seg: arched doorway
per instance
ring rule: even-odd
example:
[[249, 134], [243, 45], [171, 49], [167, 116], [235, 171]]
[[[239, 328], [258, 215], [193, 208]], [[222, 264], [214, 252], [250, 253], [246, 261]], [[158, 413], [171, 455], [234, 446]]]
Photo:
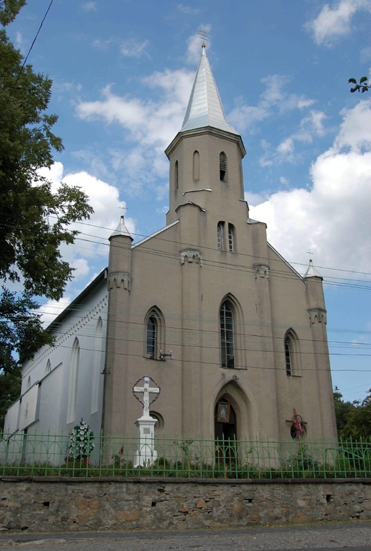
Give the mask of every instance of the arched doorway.
[[215, 407], [214, 417], [215, 435], [216, 461], [224, 463], [228, 463], [236, 459], [236, 447], [235, 442], [237, 438], [237, 420], [235, 412], [230, 402], [226, 399], [222, 397], [218, 401]]

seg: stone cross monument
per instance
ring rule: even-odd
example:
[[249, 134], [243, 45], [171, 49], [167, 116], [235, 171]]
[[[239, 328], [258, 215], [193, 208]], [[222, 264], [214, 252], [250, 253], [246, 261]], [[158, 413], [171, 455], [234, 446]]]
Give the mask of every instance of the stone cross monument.
[[[136, 381], [136, 382], [132, 388], [133, 396], [139, 401], [143, 407], [143, 412], [142, 417], [135, 422], [138, 428], [137, 443], [137, 450], [134, 456], [134, 467], [143, 466], [150, 466], [157, 460], [157, 453], [154, 449], [154, 427], [157, 421], [150, 416], [150, 406], [159, 396], [161, 389], [151, 377], [145, 376]], [[143, 387], [137, 386], [140, 381], [143, 381]], [[154, 399], [150, 400], [150, 393], [155, 395]], [[150, 379], [155, 386], [150, 388]], [[137, 394], [143, 394], [143, 399], [140, 399]]]

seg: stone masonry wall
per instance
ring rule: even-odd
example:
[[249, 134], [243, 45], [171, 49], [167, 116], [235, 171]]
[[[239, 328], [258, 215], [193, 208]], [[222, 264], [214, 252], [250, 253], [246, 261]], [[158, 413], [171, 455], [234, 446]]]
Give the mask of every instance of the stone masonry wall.
[[19, 530], [56, 532], [63, 531], [114, 530], [126, 531], [141, 530], [177, 530], [240, 527], [289, 522], [300, 523], [323, 520], [371, 519], [371, 479], [353, 480], [261, 480], [219, 480], [119, 479], [88, 479], [75, 478], [61, 479], [49, 477], [0, 477], [0, 530]]

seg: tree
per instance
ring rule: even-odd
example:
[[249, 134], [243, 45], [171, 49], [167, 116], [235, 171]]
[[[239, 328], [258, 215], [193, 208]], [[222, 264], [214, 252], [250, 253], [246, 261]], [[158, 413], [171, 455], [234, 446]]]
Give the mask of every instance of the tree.
[[[54, 151], [63, 151], [62, 140], [51, 131], [58, 116], [46, 113], [50, 99], [52, 82], [48, 77], [34, 71], [31, 65], [23, 65], [23, 57], [10, 41], [6, 33], [6, 28], [14, 19], [27, 0], [0, 0], [0, 114], [0, 277], [3, 282], [0, 301], [0, 423], [7, 407], [19, 395], [20, 361], [32, 356], [39, 346], [51, 341], [50, 337], [42, 328], [39, 316], [34, 311], [38, 305], [34, 297], [41, 296], [53, 299], [61, 299], [66, 283], [73, 278], [73, 270], [60, 254], [60, 244], [73, 244], [78, 232], [70, 229], [70, 223], [89, 217], [93, 211], [87, 201], [87, 196], [77, 187], [70, 187], [62, 183], [56, 192], [52, 191], [51, 183], [39, 174], [40, 168], [52, 166]], [[15, 283], [22, 290], [18, 293], [8, 291], [9, 282]]]
[[349, 402], [345, 402], [341, 393], [337, 387], [335, 387], [333, 395], [334, 397], [335, 412], [337, 429], [339, 438], [340, 436], [341, 438], [343, 429], [347, 423], [348, 417], [351, 412], [355, 407], [353, 403]]
[[337, 387], [335, 387], [334, 396], [336, 420], [338, 432], [339, 436], [344, 439], [350, 439], [357, 440], [371, 437], [371, 390], [369, 390], [369, 395], [362, 401], [344, 402], [342, 395]]
[[355, 86], [349, 90], [351, 91], [349, 92], [353, 93], [357, 91], [360, 92], [360, 91], [363, 93], [369, 90], [371, 86], [368, 82], [367, 83], [368, 77], [364, 76], [363, 78], [362, 76], [359, 83], [357, 83], [356, 79], [352, 78], [349, 79], [348, 83], [356, 84], [355, 85]]

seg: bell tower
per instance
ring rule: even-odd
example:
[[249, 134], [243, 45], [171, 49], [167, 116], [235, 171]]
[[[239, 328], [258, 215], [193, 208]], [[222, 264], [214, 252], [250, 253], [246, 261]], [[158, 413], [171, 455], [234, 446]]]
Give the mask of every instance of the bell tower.
[[248, 216], [247, 204], [244, 200], [242, 165], [245, 149], [241, 137], [227, 121], [218, 91], [203, 44], [201, 56], [182, 127], [165, 152], [170, 161], [170, 186], [169, 209], [167, 216], [167, 225], [180, 218], [180, 211], [188, 204], [196, 205], [202, 210], [214, 213], [218, 219], [226, 219], [240, 211], [246, 220]]

